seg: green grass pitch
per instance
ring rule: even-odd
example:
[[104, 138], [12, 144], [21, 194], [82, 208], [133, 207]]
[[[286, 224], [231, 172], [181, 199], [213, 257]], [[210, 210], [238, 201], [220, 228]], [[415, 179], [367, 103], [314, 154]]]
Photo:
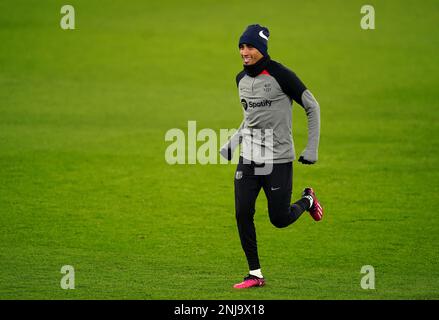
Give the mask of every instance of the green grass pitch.
[[[0, 299], [439, 299], [438, 139], [439, 87], [438, 37], [439, 5], [437, 1], [368, 1], [375, 9], [375, 30], [360, 29], [362, 1], [203, 1], [74, 1], [76, 30], [60, 29], [62, 1], [5, 0], [0, 5]], [[261, 193], [257, 203], [256, 223], [261, 261], [267, 285], [254, 290], [236, 291], [231, 287], [249, 271], [240, 245], [234, 215], [233, 180], [235, 165], [168, 165], [164, 158], [166, 148], [165, 133], [173, 127], [186, 131], [188, 120], [196, 120], [198, 129], [236, 128], [243, 119], [234, 77], [242, 67], [237, 46], [238, 38], [248, 24], [256, 23], [270, 27], [269, 54], [295, 71], [321, 103], [322, 126], [319, 162], [314, 167], [294, 163], [293, 201], [305, 186], [313, 185], [327, 213], [323, 220], [316, 224], [307, 213], [291, 227], [279, 230], [269, 223], [265, 196]], [[306, 145], [306, 117], [301, 107], [293, 106], [293, 133], [298, 154]], [[360, 287], [362, 265], [372, 265], [375, 270], [375, 290], [365, 290]], [[75, 290], [63, 290], [60, 286], [62, 265], [75, 267]]]

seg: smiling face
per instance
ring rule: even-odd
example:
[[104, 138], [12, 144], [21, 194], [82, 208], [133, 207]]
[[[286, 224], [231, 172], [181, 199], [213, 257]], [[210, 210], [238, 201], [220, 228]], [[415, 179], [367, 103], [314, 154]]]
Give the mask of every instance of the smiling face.
[[263, 56], [260, 51], [251, 45], [247, 44], [241, 44], [239, 47], [240, 54], [243, 60], [244, 65], [252, 65], [258, 62]]

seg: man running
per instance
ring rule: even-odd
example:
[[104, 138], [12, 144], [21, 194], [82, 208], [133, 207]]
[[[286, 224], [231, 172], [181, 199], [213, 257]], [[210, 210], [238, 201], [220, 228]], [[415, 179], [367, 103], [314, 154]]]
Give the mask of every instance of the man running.
[[230, 160], [237, 145], [242, 144], [239, 161], [235, 175], [235, 204], [236, 218], [241, 244], [247, 259], [249, 271], [243, 282], [233, 285], [237, 289], [263, 286], [265, 282], [259, 261], [254, 221], [255, 203], [261, 187], [263, 189], [268, 201], [268, 212], [271, 223], [278, 228], [284, 228], [296, 221], [307, 210], [316, 221], [322, 220], [323, 210], [312, 188], [305, 188], [301, 199], [291, 205], [292, 185], [292, 161], [296, 159], [292, 135], [292, 106], [293, 100], [304, 108], [308, 121], [308, 142], [298, 161], [304, 164], [313, 164], [317, 162], [320, 131], [320, 109], [319, 104], [295, 73], [276, 61], [270, 59], [267, 48], [269, 31], [266, 27], [255, 24], [247, 27], [239, 40], [239, 49], [244, 68], [236, 77], [240, 100], [243, 107], [244, 118], [238, 130], [220, 150], [221, 155]]

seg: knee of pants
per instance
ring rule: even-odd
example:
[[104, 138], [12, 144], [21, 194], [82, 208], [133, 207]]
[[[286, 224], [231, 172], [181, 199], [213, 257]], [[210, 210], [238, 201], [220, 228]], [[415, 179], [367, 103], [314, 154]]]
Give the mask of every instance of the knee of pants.
[[237, 222], [240, 223], [244, 223], [253, 221], [253, 219], [255, 211], [254, 209], [246, 207], [241, 207], [236, 209], [236, 214], [235, 214]]
[[277, 228], [283, 228], [289, 225], [288, 224], [282, 217], [278, 216], [274, 216], [270, 215], [270, 222]]
[[274, 226], [278, 228], [282, 228], [287, 226], [289, 225], [288, 220], [288, 218], [290, 214], [290, 207], [288, 203], [282, 204], [270, 202], [268, 206], [269, 217], [271, 222]]

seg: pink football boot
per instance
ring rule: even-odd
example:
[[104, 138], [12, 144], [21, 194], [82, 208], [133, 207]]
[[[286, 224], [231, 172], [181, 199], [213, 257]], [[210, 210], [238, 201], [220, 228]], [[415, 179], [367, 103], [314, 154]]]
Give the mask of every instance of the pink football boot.
[[245, 277], [243, 282], [236, 284], [233, 287], [237, 289], [244, 289], [254, 287], [261, 287], [265, 285], [265, 279], [263, 278], [259, 278], [255, 276], [251, 275], [249, 275]]
[[312, 197], [313, 199], [313, 204], [309, 210], [310, 214], [313, 218], [316, 221], [320, 221], [323, 217], [323, 209], [321, 205], [320, 205], [316, 196], [312, 188], [305, 188], [303, 192], [303, 196], [308, 195]]

